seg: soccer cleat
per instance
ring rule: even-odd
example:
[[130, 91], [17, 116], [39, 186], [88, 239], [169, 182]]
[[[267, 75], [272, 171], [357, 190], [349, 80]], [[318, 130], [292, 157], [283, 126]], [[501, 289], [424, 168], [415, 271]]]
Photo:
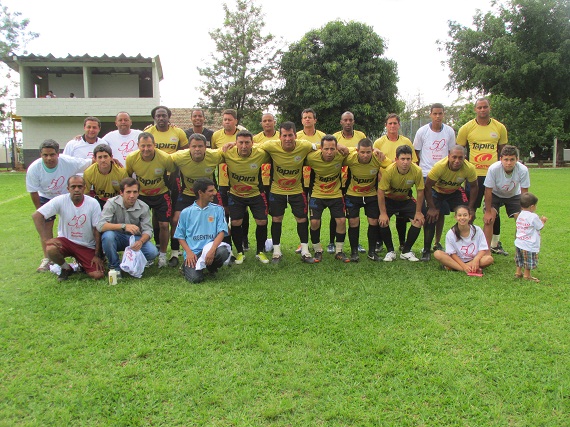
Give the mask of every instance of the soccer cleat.
[[352, 252], [350, 258], [350, 262], [359, 262], [359, 255], [357, 250], [356, 252]]
[[147, 268], [153, 265], [154, 264], [154, 260], [150, 260], [152, 261], [147, 261], [146, 266], [145, 264], [145, 268]]
[[396, 260], [397, 256], [395, 252], [396, 251], [389, 251], [385, 256], [383, 260], [385, 262], [391, 262], [395, 260]]
[[178, 257], [171, 257], [168, 263], [168, 266], [174, 268], [178, 266], [179, 265], [179, 261]]
[[422, 249], [421, 254], [420, 260], [423, 262], [427, 262], [431, 260], [431, 256], [430, 251], [426, 251], [425, 249]]
[[327, 247], [327, 252], [331, 254], [335, 253], [335, 247], [334, 243], [329, 243], [329, 245]]
[[440, 250], [444, 251], [443, 250], [443, 248], [441, 244], [442, 243], [437, 242], [433, 247], [433, 251]]
[[315, 263], [315, 259], [309, 254], [304, 254], [306, 255], [301, 255], [301, 261], [304, 263], [312, 264]]
[[69, 276], [74, 272], [72, 268], [68, 268], [70, 269], [61, 269], [60, 275], [58, 277], [58, 281], [64, 281], [68, 280]]
[[321, 251], [317, 252], [315, 252], [314, 257], [314, 261], [317, 263], [322, 262], [323, 252]]
[[40, 265], [37, 269], [36, 271], [40, 273], [43, 272], [48, 272], [50, 271], [50, 267], [52, 264], [52, 262], [47, 258], [43, 258]]
[[369, 252], [367, 256], [369, 260], [377, 262], [381, 260], [381, 258], [374, 252]]
[[343, 252], [337, 252], [335, 255], [335, 259], [341, 261], [345, 263], [349, 263], [350, 261], [350, 260], [347, 255]]
[[361, 245], [359, 243], [358, 248], [358, 252], [361, 253], [366, 253], [366, 249]]
[[381, 253], [384, 249], [383, 244], [378, 242], [377, 242], [375, 250], [376, 253]]
[[269, 259], [267, 257], [263, 252], [259, 252], [256, 256], [256, 259], [262, 263], [263, 264], [267, 264], [269, 263]]
[[502, 246], [501, 242], [499, 241], [496, 247], [491, 247], [491, 252], [495, 254], [498, 254], [506, 256], [508, 255], [508, 252], [505, 251]]
[[243, 253], [238, 253], [235, 258], [235, 261], [234, 261], [236, 265], [240, 265], [244, 263], [245, 257]]
[[276, 256], [274, 255], [271, 260], [271, 263], [274, 264], [278, 264], [282, 261], [282, 257], [284, 256], [280, 255]]
[[158, 262], [158, 268], [162, 268], [167, 266], [167, 261], [166, 256], [163, 256], [159, 255]]
[[300, 243], [299, 245], [295, 251], [295, 253], [300, 254], [302, 251], [302, 247]]
[[249, 251], [249, 242], [248, 240], [244, 240], [243, 243], [243, 250], [244, 252]]
[[420, 261], [419, 260], [412, 251], [409, 252], [400, 254], [400, 259], [406, 260], [414, 262]]

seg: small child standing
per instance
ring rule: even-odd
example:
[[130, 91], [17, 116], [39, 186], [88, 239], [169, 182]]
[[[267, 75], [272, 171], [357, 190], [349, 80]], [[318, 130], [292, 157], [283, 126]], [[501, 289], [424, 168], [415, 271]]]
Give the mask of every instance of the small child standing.
[[538, 199], [534, 194], [528, 192], [521, 195], [520, 204], [521, 202], [521, 211], [516, 220], [516, 238], [514, 243], [516, 248], [515, 258], [516, 270], [515, 277], [538, 282], [540, 280], [531, 275], [531, 270], [536, 268], [538, 264], [538, 253], [540, 249], [540, 232], [547, 220], [545, 216], [539, 217], [535, 212]]

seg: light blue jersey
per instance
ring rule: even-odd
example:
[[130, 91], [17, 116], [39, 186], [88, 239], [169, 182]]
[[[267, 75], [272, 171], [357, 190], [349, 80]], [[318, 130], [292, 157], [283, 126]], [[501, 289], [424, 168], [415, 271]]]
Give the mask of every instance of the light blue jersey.
[[[195, 202], [190, 206], [182, 210], [174, 236], [174, 238], [180, 239], [184, 239], [194, 254], [199, 255], [206, 244], [214, 240], [217, 235], [223, 231], [226, 237], [228, 234], [228, 227], [226, 221], [223, 207], [210, 203], [204, 208], [200, 208]], [[186, 259], [186, 252], [183, 257]]]

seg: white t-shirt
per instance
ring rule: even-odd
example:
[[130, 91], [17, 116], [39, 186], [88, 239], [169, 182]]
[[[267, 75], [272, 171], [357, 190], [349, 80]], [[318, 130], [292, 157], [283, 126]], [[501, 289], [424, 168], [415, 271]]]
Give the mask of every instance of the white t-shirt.
[[449, 126], [442, 124], [442, 129], [438, 132], [434, 132], [431, 128], [431, 122], [421, 127], [416, 133], [413, 144], [415, 150], [420, 151], [419, 165], [422, 169], [423, 176], [426, 177], [431, 168], [439, 161], [448, 156], [450, 149], [456, 145], [454, 129]]
[[455, 254], [465, 263], [471, 261], [478, 253], [480, 251], [489, 250], [483, 231], [479, 226], [475, 225], [475, 233], [473, 236], [471, 231], [469, 237], [462, 237], [458, 240], [453, 230], [449, 230], [446, 235], [446, 252], [450, 255]]
[[544, 225], [537, 214], [529, 211], [522, 210], [519, 215], [516, 221], [516, 238], [514, 244], [520, 249], [530, 252], [538, 253], [540, 249], [541, 238], [540, 231], [544, 226]]
[[138, 149], [137, 142], [138, 144], [138, 136], [142, 131], [135, 129], [131, 129], [129, 135], [121, 135], [118, 130], [110, 132], [103, 137], [103, 140], [112, 148], [113, 158], [118, 160], [124, 168], [126, 158], [129, 153]]
[[59, 195], [68, 193], [67, 188], [67, 181], [69, 177], [78, 174], [82, 175], [83, 171], [93, 163], [90, 159], [70, 157], [65, 155], [60, 155], [58, 159], [58, 164], [53, 170], [47, 169], [42, 159], [37, 159], [28, 167], [26, 177], [26, 188], [29, 193], [38, 192], [39, 196], [51, 199]]
[[100, 138], [97, 138], [97, 141], [91, 144], [87, 142], [81, 136], [81, 140], [77, 140], [73, 139], [67, 143], [64, 149], [63, 154], [73, 157], [81, 158], [83, 159], [87, 158], [92, 159], [93, 155], [93, 151], [96, 146], [100, 144], [104, 144], [109, 145], [107, 142]]
[[97, 224], [101, 213], [101, 209], [99, 203], [94, 199], [86, 195], [83, 202], [80, 206], [75, 206], [69, 194], [64, 194], [54, 198], [37, 210], [47, 219], [56, 214], [59, 214], [58, 237], [64, 237], [77, 244], [91, 248], [95, 248], [95, 239], [93, 229]]
[[500, 161], [496, 161], [489, 168], [483, 185], [488, 188], [492, 188], [492, 192], [497, 196], [503, 198], [509, 198], [521, 194], [521, 188], [530, 188], [530, 180], [528, 168], [520, 162], [516, 163], [512, 173], [509, 177], [505, 172]]

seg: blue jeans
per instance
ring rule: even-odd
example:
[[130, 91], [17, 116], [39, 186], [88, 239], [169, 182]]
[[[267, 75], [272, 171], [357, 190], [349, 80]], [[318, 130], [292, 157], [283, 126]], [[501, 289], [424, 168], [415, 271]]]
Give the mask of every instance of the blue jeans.
[[[119, 251], [122, 251], [129, 246], [129, 240], [131, 235], [116, 231], [106, 231], [101, 235], [103, 251], [108, 260], [109, 268], [112, 269], [119, 269], [121, 260], [118, 254]], [[151, 261], [157, 257], [159, 253], [155, 245], [148, 241], [142, 245], [141, 250], [148, 262]], [[138, 241], [142, 236], [135, 236], [135, 240]]]

